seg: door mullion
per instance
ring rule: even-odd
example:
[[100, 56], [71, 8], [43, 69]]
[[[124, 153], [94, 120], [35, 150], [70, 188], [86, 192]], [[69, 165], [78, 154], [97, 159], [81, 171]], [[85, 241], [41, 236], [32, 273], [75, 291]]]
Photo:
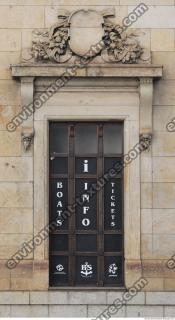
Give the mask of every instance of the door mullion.
[[[68, 186], [69, 192], [68, 190], [69, 205], [73, 205], [75, 200], [75, 175], [74, 173], [75, 169], [75, 165], [74, 144], [74, 136], [75, 136], [74, 132], [75, 128], [74, 125], [70, 125], [69, 130], [69, 165], [68, 182]], [[69, 285], [72, 286], [74, 285], [75, 277], [75, 255], [74, 257], [75, 251], [75, 209], [72, 211], [71, 209], [71, 215], [69, 218]]]
[[[103, 202], [103, 188], [102, 188], [98, 186], [98, 235], [98, 284], [99, 286], [103, 286], [103, 282], [104, 276], [103, 278], [104, 272], [104, 266], [103, 268], [104, 262], [104, 256], [103, 258], [104, 252], [104, 239], [103, 233], [104, 229], [103, 224], [104, 226], [103, 219], [103, 213], [104, 209]], [[99, 181], [103, 176], [103, 125], [101, 124], [99, 125], [98, 126], [98, 158], [97, 162], [98, 174], [97, 176]]]

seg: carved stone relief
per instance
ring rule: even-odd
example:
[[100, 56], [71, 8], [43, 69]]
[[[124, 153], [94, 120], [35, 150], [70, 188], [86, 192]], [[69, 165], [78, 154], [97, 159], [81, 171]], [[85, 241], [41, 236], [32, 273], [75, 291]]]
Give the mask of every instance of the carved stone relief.
[[25, 151], [29, 151], [27, 150], [30, 149], [31, 146], [34, 138], [34, 132], [31, 128], [31, 130], [27, 130], [26, 132], [22, 132], [22, 135], [21, 133], [23, 147]]
[[115, 16], [114, 11], [110, 9], [102, 12], [98, 12], [94, 10], [88, 10], [82, 9], [72, 13], [65, 11], [60, 12], [58, 16], [58, 22], [51, 27], [50, 30], [43, 31], [33, 31], [34, 37], [32, 44], [32, 57], [38, 61], [50, 61], [58, 63], [63, 63], [69, 61], [74, 56], [80, 57], [83, 56], [92, 56], [90, 57], [100, 56], [103, 62], [107, 62], [129, 64], [143, 62], [142, 57], [144, 51], [136, 37], [133, 33], [126, 33], [120, 25], [114, 25], [109, 18]]

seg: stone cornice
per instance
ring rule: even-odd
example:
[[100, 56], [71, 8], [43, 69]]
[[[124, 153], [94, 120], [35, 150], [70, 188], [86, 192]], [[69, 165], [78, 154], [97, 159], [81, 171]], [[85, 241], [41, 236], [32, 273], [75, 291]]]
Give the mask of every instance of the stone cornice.
[[[123, 78], [121, 77], [130, 78], [161, 78], [163, 73], [163, 67], [159, 65], [134, 64], [130, 65], [131, 64], [110, 64], [98, 65], [92, 64], [81, 68], [77, 68], [77, 71], [74, 77], [102, 77]], [[22, 78], [23, 77], [58, 77], [62, 75], [68, 70], [75, 67], [74, 65], [59, 64], [40, 64], [23, 64], [11, 65], [12, 75], [14, 77]]]

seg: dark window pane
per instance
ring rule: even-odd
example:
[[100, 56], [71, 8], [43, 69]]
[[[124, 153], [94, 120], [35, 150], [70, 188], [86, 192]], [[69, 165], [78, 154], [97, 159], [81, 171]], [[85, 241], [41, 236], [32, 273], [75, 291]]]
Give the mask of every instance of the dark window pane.
[[116, 176], [119, 177], [121, 176], [122, 172], [122, 162], [120, 158], [105, 158], [104, 161], [104, 168], [105, 172], [109, 172], [110, 169], [114, 169], [116, 171], [110, 175], [111, 178]]
[[51, 189], [50, 193], [51, 203], [51, 219], [57, 222], [57, 225], [58, 229], [62, 229], [66, 230], [68, 226], [68, 219], [65, 219], [62, 215], [65, 211], [67, 207], [68, 203], [68, 190], [67, 179], [55, 179], [51, 180]]
[[68, 159], [66, 158], [52, 158], [50, 159], [51, 169], [50, 167], [51, 171], [51, 174], [67, 174], [68, 172]]
[[96, 154], [97, 152], [97, 129], [96, 125], [92, 125], [82, 124], [83, 125], [78, 125], [76, 126], [75, 141], [75, 150], [76, 154], [85, 154], [89, 153], [92, 154]]
[[68, 249], [68, 235], [52, 235], [51, 240], [51, 250], [54, 251], [67, 251]]
[[110, 179], [110, 181], [106, 183], [105, 187], [104, 202], [104, 214], [105, 230], [109, 229], [110, 230], [115, 230], [113, 229], [120, 230], [122, 227], [122, 186], [121, 179]]
[[97, 239], [96, 235], [77, 235], [76, 240], [76, 250], [79, 251], [84, 252], [82, 251], [87, 252], [96, 252], [97, 248]]
[[122, 237], [123, 236], [119, 235], [114, 234], [116, 235], [111, 234], [113, 235], [105, 235], [104, 238], [104, 250], [107, 252], [121, 252], [122, 250]]
[[106, 285], [113, 284], [122, 286], [123, 285], [123, 281], [122, 276], [123, 272], [122, 261], [122, 257], [114, 257], [110, 256], [108, 257], [104, 257], [104, 263], [105, 275], [104, 284]]
[[122, 147], [123, 143], [122, 138], [123, 127], [122, 123], [117, 123], [119, 124], [105, 124], [104, 127], [104, 153], [107, 154], [121, 154], [122, 152]]
[[97, 162], [96, 158], [77, 158], [76, 161], [76, 174], [96, 174], [97, 170]]
[[66, 256], [52, 256], [50, 263], [50, 285], [53, 286], [59, 286], [63, 285], [68, 284], [68, 257]]
[[93, 184], [97, 183], [95, 179], [76, 179], [76, 198], [80, 199], [81, 203], [80, 205], [77, 205], [76, 210], [76, 229], [83, 230], [89, 230], [96, 229], [97, 218], [97, 194], [93, 195], [93, 197], [92, 198], [88, 192], [88, 190]]
[[68, 126], [63, 124], [53, 122], [53, 123], [50, 124], [50, 153], [68, 153]]
[[88, 284], [95, 283], [97, 280], [97, 257], [86, 256], [82, 257], [77, 257], [76, 260], [76, 269], [75, 267], [76, 273], [76, 280], [78, 284]]

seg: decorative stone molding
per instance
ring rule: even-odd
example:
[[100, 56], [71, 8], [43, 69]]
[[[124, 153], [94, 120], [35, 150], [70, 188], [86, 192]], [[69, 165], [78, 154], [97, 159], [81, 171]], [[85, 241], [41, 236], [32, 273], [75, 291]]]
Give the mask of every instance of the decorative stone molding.
[[[73, 77], [78, 78], [86, 77], [86, 79], [90, 78], [115, 79], [124, 79], [121, 81], [126, 81], [127, 79], [131, 79], [140, 80], [139, 92], [140, 94], [140, 133], [141, 139], [148, 142], [151, 141], [152, 129], [152, 113], [153, 91], [153, 79], [160, 78], [162, 77], [162, 66], [147, 65], [115, 64], [104, 64], [102, 65], [88, 65], [84, 67], [83, 73], [78, 73]], [[22, 96], [23, 98], [23, 102], [28, 103], [33, 101], [34, 79], [38, 77], [57, 77], [62, 76], [67, 68], [71, 68], [71, 66], [64, 64], [60, 65], [56, 64], [39, 64], [34, 63], [30, 64], [12, 65], [12, 76], [21, 78], [21, 88], [24, 88]], [[28, 127], [32, 127], [33, 119], [29, 119], [26, 123]]]
[[145, 149], [146, 152], [146, 150], [149, 151], [150, 149], [150, 148], [152, 141], [152, 134], [140, 134], [140, 142]]
[[152, 122], [153, 122], [152, 118], [152, 114], [153, 94], [153, 78], [149, 77], [144, 77], [140, 78], [140, 141], [141, 141], [149, 146], [145, 149], [148, 151], [150, 150], [150, 147], [152, 139], [152, 126], [153, 126]]
[[[51, 120], [69, 121], [104, 120], [120, 120], [124, 122], [124, 153], [127, 154], [134, 146], [138, 144], [140, 134], [143, 140], [150, 141], [150, 136], [152, 133], [152, 103], [153, 79], [161, 78], [162, 74], [162, 67], [145, 64], [112, 64], [94, 64], [88, 65], [71, 77], [71, 81], [64, 87], [57, 91], [54, 96], [49, 98], [48, 102], [34, 113], [34, 118], [28, 126], [30, 134], [28, 136], [24, 135], [25, 147], [27, 149], [31, 146], [33, 134], [32, 128], [36, 133], [33, 151], [34, 173], [34, 234], [36, 234], [45, 227], [48, 222], [48, 179], [47, 175], [48, 165], [48, 145], [49, 141], [48, 132], [48, 122]], [[125, 284], [128, 289], [133, 283], [133, 281], [141, 277], [140, 228], [140, 185], [141, 181], [140, 174], [140, 159], [138, 156], [132, 165], [125, 168], [124, 175], [124, 185], [126, 189], [124, 201], [125, 211], [124, 215], [125, 231]], [[61, 77], [68, 68], [75, 67], [72, 65], [55, 63], [55, 64], [35, 63], [31, 64], [12, 65], [12, 76], [21, 80], [21, 84], [23, 88], [23, 102], [30, 103], [40, 94], [46, 91], [48, 87]], [[34, 261], [44, 261], [48, 260], [48, 243], [47, 240], [35, 249], [34, 256]], [[44, 268], [45, 275], [42, 279], [42, 286], [44, 278], [44, 288], [47, 289], [48, 269]], [[72, 98], [78, 95], [84, 95], [83, 101], [80, 97], [72, 104]], [[95, 100], [90, 101], [91, 91], [95, 97], [95, 92], [97, 92]], [[23, 126], [23, 132], [27, 133], [27, 128]], [[130, 266], [133, 262], [132, 271]]]
[[119, 25], [114, 25], [109, 19], [109, 17], [115, 17], [114, 9], [110, 9], [105, 11], [99, 12], [89, 9], [88, 10], [82, 9], [72, 13], [64, 10], [61, 10], [58, 15], [58, 22], [53, 25], [50, 29], [45, 31], [39, 30], [33, 32], [34, 38], [32, 44], [31, 56], [37, 61], [50, 61], [58, 63], [64, 63], [70, 60], [73, 56], [78, 57], [86, 57], [90, 59], [101, 55], [101, 61], [126, 64], [143, 63], [144, 59], [141, 55], [145, 52], [136, 38], [135, 34], [130, 32], [126, 33], [124, 28]]
[[34, 135], [34, 131], [32, 130], [28, 130], [30, 131], [22, 132], [21, 137], [22, 135], [22, 142], [24, 150], [27, 151], [30, 149], [31, 145], [33, 142]]

